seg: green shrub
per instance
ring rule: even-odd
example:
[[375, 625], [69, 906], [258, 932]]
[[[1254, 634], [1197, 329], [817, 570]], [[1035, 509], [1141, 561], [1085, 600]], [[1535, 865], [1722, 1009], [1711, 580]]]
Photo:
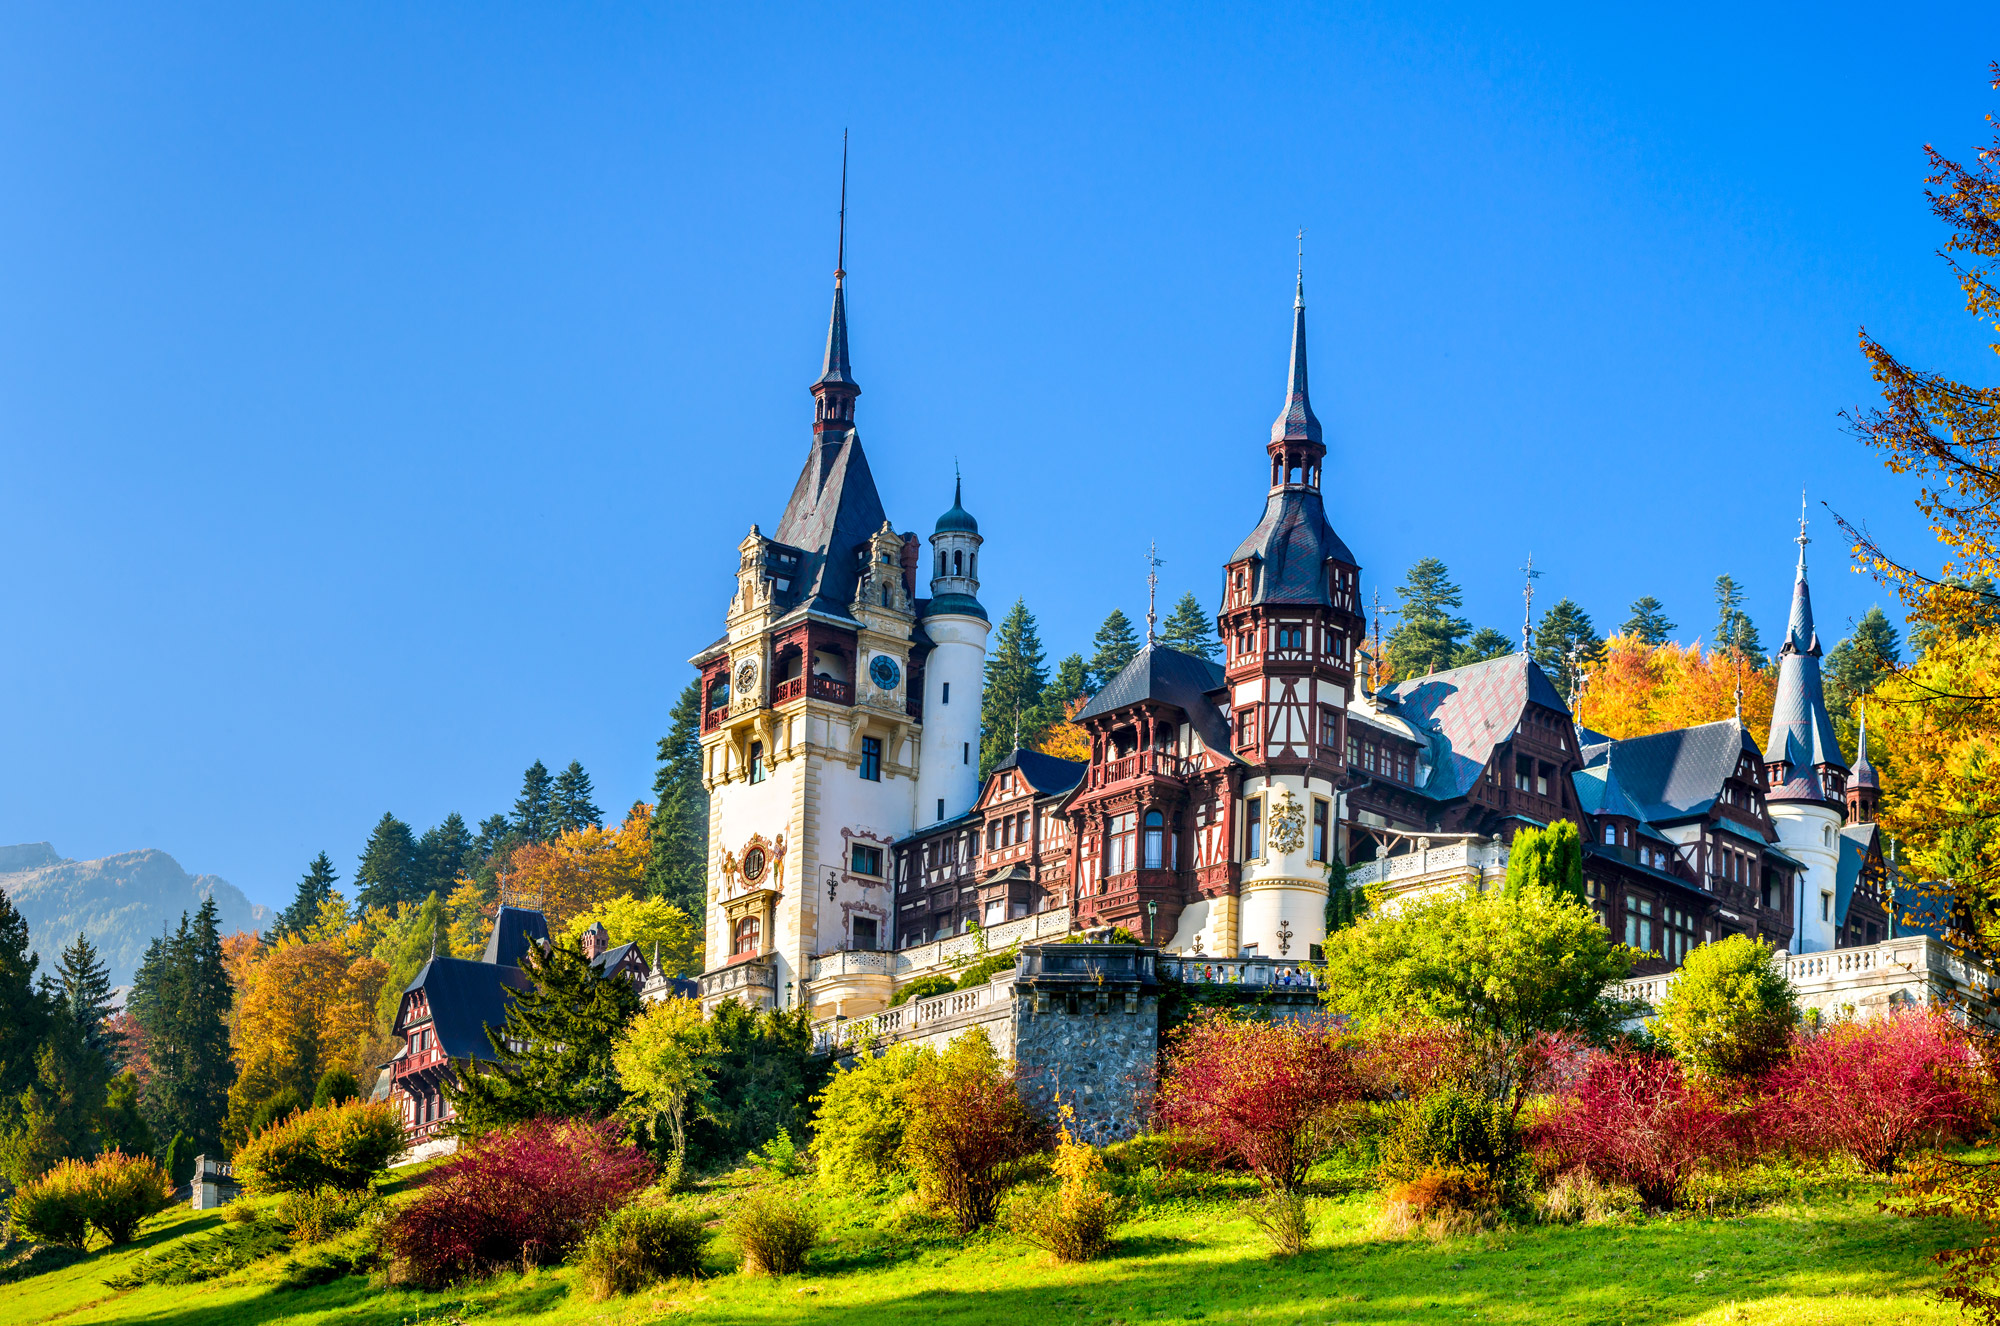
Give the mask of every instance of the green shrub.
[[890, 1001], [891, 1008], [908, 1002], [954, 991], [959, 987], [957, 981], [951, 976], [939, 974], [921, 977], [898, 989]]
[[1795, 994], [1772, 947], [1740, 934], [1690, 950], [1649, 1027], [1691, 1071], [1709, 1077], [1746, 1078], [1764, 1072], [1784, 1057], [1799, 1016]]
[[751, 1163], [777, 1177], [783, 1178], [795, 1176], [804, 1170], [804, 1161], [789, 1131], [782, 1129], [763, 1147], [750, 1152], [748, 1158]]
[[1521, 1153], [1521, 1141], [1509, 1111], [1499, 1102], [1452, 1087], [1440, 1090], [1408, 1106], [1399, 1125], [1383, 1147], [1384, 1168], [1389, 1177], [1407, 1179], [1436, 1168], [1475, 1168], [1497, 1176], [1513, 1165]]
[[321, 1077], [315, 1087], [312, 1104], [315, 1109], [324, 1107], [330, 1104], [339, 1104], [360, 1099], [362, 1093], [358, 1079], [354, 1073], [344, 1068], [329, 1068]]
[[972, 989], [986, 984], [996, 975], [1004, 971], [1012, 971], [1018, 964], [1018, 948], [1011, 945], [1008, 949], [992, 954], [969, 966], [957, 979], [954, 988], [960, 990]]
[[306, 1104], [297, 1091], [285, 1088], [268, 1098], [256, 1108], [252, 1115], [247, 1134], [253, 1138], [274, 1124], [281, 1121], [306, 1108]]
[[115, 1289], [128, 1289], [147, 1284], [186, 1285], [225, 1276], [286, 1249], [285, 1233], [273, 1224], [255, 1218], [241, 1223], [231, 1222], [206, 1235], [172, 1241], [156, 1252], [139, 1256], [123, 1271], [107, 1277], [103, 1283]]
[[815, 1101], [813, 1155], [820, 1183], [831, 1191], [857, 1193], [878, 1187], [897, 1172], [907, 1110], [902, 1089], [923, 1052], [916, 1045], [894, 1045], [881, 1055], [838, 1070]]
[[1250, 1203], [1250, 1219], [1267, 1238], [1279, 1256], [1289, 1257], [1301, 1254], [1309, 1248], [1314, 1222], [1305, 1195], [1296, 1189], [1274, 1193]]
[[405, 1146], [400, 1115], [390, 1103], [355, 1102], [295, 1113], [253, 1137], [235, 1158], [236, 1176], [246, 1191], [254, 1193], [309, 1192], [325, 1186], [354, 1192], [365, 1188]]
[[727, 1222], [727, 1231], [739, 1253], [744, 1274], [786, 1275], [804, 1271], [807, 1255], [819, 1237], [819, 1217], [798, 1200], [770, 1187], [754, 1192], [737, 1206]]
[[371, 1193], [346, 1191], [328, 1185], [309, 1191], [285, 1192], [271, 1212], [272, 1222], [290, 1232], [297, 1244], [308, 1245], [325, 1241], [358, 1225], [376, 1200]]
[[140, 1222], [173, 1204], [173, 1190], [163, 1169], [149, 1156], [129, 1156], [115, 1149], [97, 1156], [87, 1167], [86, 1194], [88, 1221], [114, 1245], [130, 1243]]
[[87, 1243], [90, 1213], [88, 1168], [82, 1161], [63, 1161], [41, 1177], [19, 1186], [10, 1204], [13, 1227], [26, 1238], [80, 1249]]
[[158, 1157], [170, 1181], [178, 1190], [191, 1184], [197, 1152], [195, 1143], [184, 1133], [177, 1131]]
[[700, 1217], [690, 1211], [669, 1207], [633, 1205], [614, 1212], [599, 1224], [580, 1250], [577, 1258], [586, 1288], [594, 1299], [631, 1294], [659, 1280], [698, 1275], [708, 1234]]

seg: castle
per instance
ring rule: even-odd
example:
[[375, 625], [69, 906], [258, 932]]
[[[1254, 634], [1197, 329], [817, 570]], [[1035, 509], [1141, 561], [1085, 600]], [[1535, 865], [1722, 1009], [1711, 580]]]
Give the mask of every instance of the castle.
[[723, 636], [690, 660], [700, 673], [703, 776], [710, 793], [709, 901], [702, 997], [857, 1017], [882, 1008], [900, 983], [951, 966], [953, 938], [975, 931], [1029, 940], [1115, 925], [1172, 954], [1294, 963], [1316, 956], [1335, 862], [1358, 884], [1398, 893], [1498, 878], [1513, 833], [1567, 818], [1583, 831], [1588, 902], [1613, 934], [1646, 954], [1641, 976], [1672, 971], [1692, 946], [1742, 932], [1797, 954], [1881, 943], [1893, 934], [1887, 867], [1873, 817], [1879, 785], [1865, 758], [1844, 762], [1822, 692], [1802, 533], [1772, 728], [1763, 748], [1737, 719], [1617, 742], [1578, 727], [1564, 699], [1525, 652], [1372, 689], [1368, 684], [1359, 561], [1330, 523], [1320, 482], [1327, 449], [1310, 401], [1302, 275], [1296, 290], [1285, 400], [1265, 443], [1263, 516], [1222, 563], [1219, 664], [1151, 642], [1074, 717], [1091, 742], [1083, 763], [1020, 751], [978, 779], [981, 701], [989, 618], [979, 599], [981, 535], [958, 490], [926, 541], [887, 520], [857, 430], [842, 271], [837, 269], [809, 455], [776, 528], [743, 539]]

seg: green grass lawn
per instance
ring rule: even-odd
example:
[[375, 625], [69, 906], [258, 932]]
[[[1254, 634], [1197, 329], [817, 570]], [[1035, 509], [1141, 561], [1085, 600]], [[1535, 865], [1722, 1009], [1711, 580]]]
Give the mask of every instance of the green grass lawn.
[[[1007, 1233], [957, 1240], [870, 1204], [834, 1203], [810, 1275], [774, 1281], [729, 1273], [725, 1248], [711, 1244], [715, 1275], [601, 1303], [589, 1301], [569, 1268], [511, 1274], [443, 1295], [374, 1286], [363, 1276], [298, 1291], [270, 1283], [277, 1257], [221, 1280], [187, 1286], [111, 1291], [101, 1281], [146, 1249], [219, 1226], [218, 1216], [179, 1209], [148, 1223], [137, 1246], [100, 1252], [76, 1265], [0, 1288], [0, 1326], [45, 1322], [165, 1326], [336, 1323], [377, 1326], [464, 1321], [575, 1323], [912, 1323], [1255, 1322], [1263, 1323], [1562, 1322], [1945, 1323], [1960, 1318], [1929, 1298], [1937, 1279], [1926, 1255], [1970, 1238], [1951, 1223], [1902, 1221], [1874, 1210], [1874, 1190], [1773, 1207], [1734, 1218], [1680, 1218], [1594, 1226], [1529, 1226], [1435, 1243], [1421, 1237], [1392, 1239], [1374, 1232], [1377, 1199], [1371, 1194], [1319, 1198], [1319, 1247], [1294, 1261], [1275, 1261], [1240, 1207], [1237, 1187], [1224, 1183], [1204, 1196], [1154, 1204], [1123, 1231], [1115, 1257], [1067, 1268]], [[747, 1179], [740, 1174], [705, 1185], [696, 1200], [719, 1211]]]

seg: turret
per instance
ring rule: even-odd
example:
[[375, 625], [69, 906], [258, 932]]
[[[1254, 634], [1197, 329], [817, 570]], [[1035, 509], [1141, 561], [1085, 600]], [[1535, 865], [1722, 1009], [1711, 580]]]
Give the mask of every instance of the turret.
[[1872, 823], [1876, 817], [1880, 796], [1879, 775], [1868, 759], [1865, 705], [1864, 701], [1860, 714], [1857, 756], [1846, 786], [1846, 795], [1849, 823], [1856, 825]]
[[938, 520], [930, 540], [932, 551], [931, 595], [921, 625], [933, 645], [924, 669], [923, 738], [915, 819], [919, 828], [960, 814], [970, 808], [977, 795], [984, 668], [990, 621], [977, 597], [979, 552], [983, 542], [976, 519], [962, 506], [962, 482], [955, 482], [953, 504]]

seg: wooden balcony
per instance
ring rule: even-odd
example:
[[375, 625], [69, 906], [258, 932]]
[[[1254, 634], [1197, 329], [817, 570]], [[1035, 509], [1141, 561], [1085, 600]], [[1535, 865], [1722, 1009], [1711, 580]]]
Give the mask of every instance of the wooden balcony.
[[1163, 751], [1141, 751], [1091, 767], [1088, 773], [1087, 786], [1091, 789], [1105, 788], [1142, 778], [1153, 777], [1184, 781], [1198, 770], [1197, 762]]
[[854, 703], [854, 688], [852, 683], [826, 677], [814, 676], [809, 679], [807, 694], [811, 697], [850, 706]]
[[801, 676], [778, 682], [773, 689], [772, 704], [778, 706], [797, 699], [804, 695], [806, 679]]
[[702, 715], [701, 729], [704, 733], [717, 730], [722, 724], [728, 713], [728, 708], [725, 704], [707, 709]]

